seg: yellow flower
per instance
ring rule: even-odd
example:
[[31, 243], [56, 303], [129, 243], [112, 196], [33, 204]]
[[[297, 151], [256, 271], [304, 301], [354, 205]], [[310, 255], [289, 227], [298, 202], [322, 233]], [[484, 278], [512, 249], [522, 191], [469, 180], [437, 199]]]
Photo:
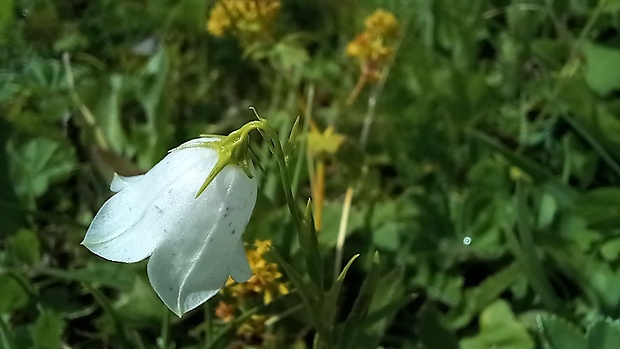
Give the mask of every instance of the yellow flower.
[[370, 39], [370, 34], [366, 32], [362, 32], [355, 37], [355, 39], [348, 43], [346, 50], [347, 55], [358, 58], [365, 58], [369, 56], [369, 50], [371, 38]]
[[207, 25], [208, 32], [215, 36], [221, 36], [234, 26], [238, 29], [241, 35], [252, 33], [266, 32], [270, 24], [281, 9], [281, 4], [280, 0], [219, 0], [211, 11]]
[[399, 27], [397, 19], [392, 13], [379, 9], [365, 19], [365, 30], [356, 36], [353, 40], [349, 42], [346, 48], [346, 54], [357, 59], [361, 69], [361, 73], [358, 83], [351, 93], [347, 103], [352, 103], [366, 83], [374, 83], [380, 80], [382, 68], [388, 63], [393, 53], [392, 43], [398, 33]]
[[227, 29], [231, 27], [232, 23], [226, 12], [226, 9], [219, 2], [211, 11], [209, 19], [207, 23], [207, 28], [208, 32], [215, 36], [222, 36]]
[[333, 126], [328, 126], [322, 133], [314, 123], [312, 123], [310, 132], [309, 132], [307, 141], [309, 150], [312, 155], [332, 155], [336, 153], [346, 139], [344, 135], [335, 132]]
[[263, 256], [270, 248], [271, 244], [270, 240], [256, 240], [254, 244], [255, 248], [251, 249], [246, 252], [249, 263], [254, 274], [246, 283], [235, 283], [231, 278], [227, 283], [227, 287], [226, 292], [230, 293], [233, 297], [239, 297], [244, 298], [253, 295], [262, 295], [264, 304], [269, 304], [277, 294], [283, 295], [289, 293], [288, 286], [280, 281], [283, 275], [279, 272], [277, 263], [270, 263], [265, 260]]
[[393, 14], [385, 10], [379, 9], [365, 19], [365, 27], [368, 32], [375, 36], [380, 36], [386, 38], [392, 38], [396, 36], [398, 32], [398, 22]]

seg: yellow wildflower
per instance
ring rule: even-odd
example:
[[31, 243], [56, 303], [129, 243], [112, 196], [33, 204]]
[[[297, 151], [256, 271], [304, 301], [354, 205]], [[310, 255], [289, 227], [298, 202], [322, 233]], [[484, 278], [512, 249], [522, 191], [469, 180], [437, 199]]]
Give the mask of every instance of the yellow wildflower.
[[322, 133], [314, 123], [312, 123], [310, 132], [309, 132], [307, 141], [308, 143], [308, 149], [312, 155], [332, 155], [336, 153], [346, 139], [344, 135], [335, 132], [333, 126], [328, 126]]
[[208, 32], [215, 36], [220, 36], [224, 35], [225, 31], [231, 27], [232, 23], [226, 12], [226, 10], [219, 2], [211, 11], [209, 19], [207, 23], [207, 28]]
[[398, 31], [398, 22], [393, 14], [385, 10], [379, 9], [365, 19], [365, 26], [366, 30], [374, 36], [378, 36], [386, 38], [393, 38], [397, 35]]
[[346, 54], [357, 59], [361, 69], [361, 73], [357, 83], [347, 99], [346, 104], [351, 105], [367, 83], [374, 83], [380, 80], [382, 68], [388, 63], [393, 53], [392, 41], [396, 38], [399, 28], [398, 21], [392, 13], [379, 9], [365, 19], [365, 30], [356, 36], [355, 39], [349, 42], [346, 48]]
[[249, 34], [266, 33], [270, 24], [281, 9], [281, 4], [280, 0], [219, 0], [210, 12], [207, 28], [208, 32], [215, 36], [222, 36], [230, 29], [234, 27], [239, 31], [238, 35], [245, 36]]
[[263, 303], [270, 304], [274, 297], [279, 294], [283, 295], [289, 293], [288, 287], [280, 281], [283, 275], [279, 272], [277, 263], [270, 263], [265, 260], [263, 256], [270, 248], [271, 244], [270, 240], [256, 240], [254, 244], [255, 248], [251, 249], [246, 252], [250, 266], [254, 274], [247, 282], [236, 284], [231, 278], [227, 283], [228, 286], [226, 292], [230, 293], [233, 297], [239, 297], [244, 298], [253, 295], [263, 295]]

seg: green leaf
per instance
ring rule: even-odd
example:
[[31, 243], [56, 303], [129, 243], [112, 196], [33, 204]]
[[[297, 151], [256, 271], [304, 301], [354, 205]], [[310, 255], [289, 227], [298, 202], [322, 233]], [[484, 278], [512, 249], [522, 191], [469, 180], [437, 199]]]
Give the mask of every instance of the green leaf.
[[3, 0], [0, 4], [0, 43], [4, 43], [10, 37], [9, 32], [13, 29], [14, 19], [15, 21], [14, 14], [14, 0]]
[[620, 50], [595, 44], [591, 42], [587, 42], [582, 45], [582, 50], [585, 56], [586, 61], [585, 76], [586, 81], [591, 88], [599, 94], [604, 95], [620, 88], [620, 70], [617, 69], [617, 65], [620, 60]]
[[0, 228], [0, 241], [17, 231], [23, 222], [23, 212], [18, 204], [18, 200], [13, 182], [10, 179], [10, 171], [6, 143], [8, 142], [12, 129], [11, 124], [0, 118]]
[[298, 292], [308, 312], [312, 319], [317, 330], [322, 331], [323, 329], [323, 318], [321, 313], [322, 309], [318, 304], [319, 292], [323, 292], [323, 290], [318, 290], [314, 285], [310, 284], [303, 279], [302, 275], [297, 272], [289, 263], [285, 261], [283, 257], [278, 253], [276, 249], [273, 248], [269, 250], [274, 257], [278, 265], [282, 267], [288, 277], [291, 281]]
[[466, 291], [463, 302], [464, 304], [462, 308], [455, 308], [455, 318], [452, 322], [453, 327], [461, 327], [470, 322], [471, 318], [478, 314], [482, 309], [499, 298], [500, 295], [521, 278], [523, 277], [522, 271], [517, 262], [514, 262], [495, 274], [486, 278], [481, 284], [474, 288]]
[[620, 187], [608, 187], [606, 188], [600, 188], [590, 191], [581, 197], [575, 208], [575, 212], [586, 220], [590, 227], [604, 230], [605, 229], [620, 227]]
[[426, 302], [418, 314], [418, 334], [426, 349], [458, 349], [459, 347], [457, 339], [451, 331], [446, 327], [441, 318], [441, 315], [433, 304]]
[[381, 276], [377, 282], [378, 287], [373, 292], [371, 302], [361, 330], [353, 342], [353, 348], [363, 348], [374, 349], [379, 347], [384, 336], [389, 327], [392, 323], [394, 317], [401, 308], [413, 299], [413, 296], [404, 297], [405, 288], [403, 283], [404, 273], [404, 268], [396, 268], [386, 274]]
[[28, 300], [28, 295], [22, 284], [17, 280], [15, 276], [7, 274], [1, 274], [0, 277], [0, 294], [0, 314], [3, 313], [10, 312], [27, 304]]
[[51, 268], [40, 270], [43, 274], [65, 280], [77, 281], [91, 283], [124, 291], [130, 291], [137, 275], [129, 268], [126, 265], [106, 262], [97, 262], [91, 264], [86, 267], [72, 270], [55, 269]]
[[97, 120], [97, 124], [102, 130], [111, 147], [116, 153], [121, 154], [126, 146], [127, 138], [122, 122], [121, 109], [122, 102], [123, 76], [119, 74], [111, 74], [106, 82], [97, 86], [96, 93], [96, 100], [93, 112]]
[[[335, 246], [337, 241], [340, 220], [342, 215], [342, 209], [343, 207], [342, 202], [326, 201], [324, 203], [323, 212], [322, 227], [321, 231], [318, 235], [319, 242], [324, 247], [331, 248]], [[364, 215], [360, 208], [353, 204], [350, 208], [347, 233], [349, 234], [354, 231], [362, 227], [364, 222]]]
[[[319, 246], [317, 234], [315, 227], [311, 203], [310, 199], [307, 204], [303, 219], [303, 223], [300, 228], [300, 238], [299, 242], [303, 252], [306, 263], [307, 271], [315, 286], [319, 290], [323, 293], [324, 283], [324, 276], [323, 263]], [[323, 297], [322, 293], [319, 296]]]
[[355, 348], [354, 344], [358, 335], [363, 329], [363, 325], [366, 320], [372, 301], [374, 293], [378, 286], [380, 267], [379, 253], [375, 252], [372, 259], [372, 263], [367, 275], [361, 287], [352, 309], [343, 324], [338, 339], [339, 343], [338, 348]]
[[76, 167], [76, 163], [74, 155], [71, 148], [65, 146], [57, 141], [45, 138], [34, 138], [23, 144], [19, 144], [9, 148], [11, 171], [11, 176], [13, 180], [17, 194], [21, 196], [34, 208], [34, 200], [44, 194], [50, 185], [58, 181], [65, 179]]
[[552, 175], [539, 164], [511, 150], [493, 138], [481, 132], [473, 130], [468, 131], [468, 133], [481, 142], [504, 156], [509, 161], [526, 173], [537, 182], [545, 182], [552, 179]]
[[63, 347], [61, 337], [65, 327], [65, 321], [57, 314], [49, 310], [43, 310], [40, 314], [32, 328], [31, 332], [36, 349], [55, 349]]
[[143, 278], [139, 277], [133, 284], [133, 288], [128, 293], [122, 293], [118, 299], [113, 305], [119, 317], [127, 325], [132, 325], [136, 327], [143, 327], [155, 324], [160, 321], [164, 313], [169, 311], [163, 304], [154, 291], [151, 285]]
[[541, 333], [552, 349], [586, 349], [586, 341], [583, 332], [574, 325], [559, 317], [551, 314], [545, 314], [539, 316], [537, 320]]
[[329, 325], [335, 318], [336, 313], [338, 310], [338, 300], [343, 283], [347, 273], [352, 264], [359, 256], [358, 253], [351, 258], [327, 293], [323, 305], [323, 321]]
[[586, 337], [588, 345], [587, 349], [617, 349], [620, 345], [620, 321], [608, 319], [601, 319], [589, 328], [586, 334]]
[[502, 300], [498, 300], [485, 309], [481, 314], [479, 320], [480, 331], [476, 336], [464, 338], [460, 342], [460, 349], [534, 349], [534, 343], [525, 326], [516, 319], [507, 302]]
[[39, 261], [41, 256], [41, 250], [39, 238], [36, 233], [30, 230], [23, 229], [9, 239], [9, 245], [13, 254], [16, 259], [29, 265], [33, 265]]

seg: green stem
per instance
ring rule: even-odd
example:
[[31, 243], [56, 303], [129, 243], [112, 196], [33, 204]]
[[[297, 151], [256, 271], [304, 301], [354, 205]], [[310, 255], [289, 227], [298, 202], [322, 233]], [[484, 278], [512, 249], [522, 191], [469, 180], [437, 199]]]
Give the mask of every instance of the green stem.
[[84, 283], [85, 288], [89, 291], [101, 306], [104, 310], [110, 317], [115, 328], [118, 334], [121, 348], [125, 348], [132, 347], [129, 343], [124, 329], [121, 322], [108, 299], [102, 292], [88, 284], [89, 283]]

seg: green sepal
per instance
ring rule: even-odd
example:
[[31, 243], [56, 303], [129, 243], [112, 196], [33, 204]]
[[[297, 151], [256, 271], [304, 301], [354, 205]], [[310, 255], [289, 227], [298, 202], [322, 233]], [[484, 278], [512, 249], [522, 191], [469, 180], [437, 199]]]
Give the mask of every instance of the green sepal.
[[218, 160], [206, 179], [197, 192], [195, 198], [199, 197], [209, 185], [226, 166], [231, 165], [239, 166], [241, 170], [245, 173], [248, 178], [253, 178], [253, 174], [251, 170], [252, 164], [252, 158], [257, 159], [250, 150], [249, 145], [249, 132], [257, 127], [251, 122], [246, 124], [239, 129], [232, 132], [227, 136], [200, 135], [203, 137], [219, 138], [218, 139], [177, 147], [170, 152], [186, 148], [202, 147], [213, 149], [218, 153]]

